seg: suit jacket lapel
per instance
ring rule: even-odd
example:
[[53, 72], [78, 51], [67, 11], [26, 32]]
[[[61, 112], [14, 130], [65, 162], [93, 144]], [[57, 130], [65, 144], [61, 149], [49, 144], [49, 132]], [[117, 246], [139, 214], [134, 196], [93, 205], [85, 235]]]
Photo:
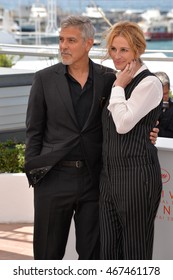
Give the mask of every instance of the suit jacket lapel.
[[[77, 124], [77, 122], [73, 106], [71, 97], [69, 88], [68, 83], [64, 74], [64, 67], [62, 64], [60, 68], [59, 66], [59, 69], [56, 69], [55, 83], [58, 89], [58, 93], [60, 94], [63, 101], [64, 105], [68, 112], [71, 117], [76, 124]], [[57, 77], [57, 75], [59, 75], [62, 77]], [[61, 81], [60, 83], [57, 81]]]
[[100, 106], [101, 106], [102, 96], [102, 94], [104, 86], [104, 80], [102, 76], [103, 74], [100, 68], [99, 69], [95, 63], [93, 63], [93, 100], [90, 112], [87, 120], [82, 130], [86, 129], [89, 124], [90, 122], [91, 124], [93, 117], [94, 119], [95, 114], [99, 113], [98, 112], [97, 108]]

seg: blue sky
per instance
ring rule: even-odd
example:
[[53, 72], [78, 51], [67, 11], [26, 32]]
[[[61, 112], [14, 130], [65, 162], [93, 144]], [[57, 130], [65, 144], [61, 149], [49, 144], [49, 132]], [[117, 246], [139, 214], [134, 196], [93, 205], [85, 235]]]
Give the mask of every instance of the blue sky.
[[[110, 8], [122, 8], [123, 6], [129, 8], [136, 8], [136, 9], [153, 7], [154, 8], [159, 8], [167, 10], [171, 8], [173, 8], [173, 1], [169, 0], [117, 0], [97, 0], [93, 1], [87, 0], [56, 0], [57, 4], [58, 5], [67, 10], [79, 10], [77, 11], [83, 10], [87, 5], [92, 3], [94, 2], [99, 5], [103, 8], [109, 9]], [[5, 7], [8, 8], [13, 8], [19, 6], [20, 3], [25, 4], [31, 4], [37, 1], [41, 3], [47, 3], [47, 0], [39, 0], [41, 1], [35, 0], [0, 0], [0, 5]]]

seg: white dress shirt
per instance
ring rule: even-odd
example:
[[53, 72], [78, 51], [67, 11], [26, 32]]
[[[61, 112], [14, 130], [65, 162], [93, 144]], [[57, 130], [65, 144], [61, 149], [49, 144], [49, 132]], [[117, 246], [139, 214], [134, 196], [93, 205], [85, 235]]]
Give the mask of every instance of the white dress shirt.
[[[111, 114], [116, 127], [117, 133], [124, 134], [128, 132], [146, 115], [153, 109], [158, 106], [161, 101], [163, 97], [163, 90], [162, 85], [158, 78], [154, 76], [147, 76], [136, 86], [131, 94], [130, 98], [127, 101], [125, 98], [125, 92], [123, 87], [117, 86], [113, 87], [112, 89], [108, 107], [107, 107]], [[135, 73], [134, 77], [146, 69], [148, 68], [143, 64], [139, 70]]]

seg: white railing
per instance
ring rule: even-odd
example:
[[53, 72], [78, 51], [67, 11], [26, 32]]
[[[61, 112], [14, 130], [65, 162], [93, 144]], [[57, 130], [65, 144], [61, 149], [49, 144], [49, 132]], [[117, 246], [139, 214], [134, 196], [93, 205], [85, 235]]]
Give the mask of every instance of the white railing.
[[[51, 58], [58, 57], [59, 55], [59, 49], [58, 45], [47, 46], [41, 45], [22, 45], [4, 44], [0, 44], [0, 54], [18, 55], [47, 57]], [[145, 56], [143, 56], [143, 60], [152, 61], [165, 61], [172, 62], [173, 60], [173, 50], [148, 50], [148, 48], [145, 52]], [[90, 52], [90, 57], [93, 58], [99, 58], [99, 59], [103, 58], [103, 57], [105, 53], [105, 49], [96, 47], [93, 47]], [[160, 54], [165, 54], [165, 57], [157, 55], [157, 57], [154, 56], [155, 53]], [[153, 56], [150, 55], [153, 54]], [[169, 56], [166, 55], [170, 54], [169, 55]]]

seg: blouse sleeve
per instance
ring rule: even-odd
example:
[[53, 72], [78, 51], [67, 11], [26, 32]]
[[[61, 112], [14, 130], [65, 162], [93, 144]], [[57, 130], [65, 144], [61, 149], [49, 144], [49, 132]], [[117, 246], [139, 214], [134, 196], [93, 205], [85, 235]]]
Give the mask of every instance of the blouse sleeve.
[[123, 134], [128, 132], [146, 115], [153, 109], [158, 106], [162, 99], [163, 95], [163, 91], [161, 82], [154, 76], [150, 76], [143, 79], [136, 87], [133, 91], [129, 99], [127, 101], [125, 98], [125, 92], [123, 88], [119, 86], [113, 86], [110, 99], [108, 109], [110, 111], [118, 133]]

